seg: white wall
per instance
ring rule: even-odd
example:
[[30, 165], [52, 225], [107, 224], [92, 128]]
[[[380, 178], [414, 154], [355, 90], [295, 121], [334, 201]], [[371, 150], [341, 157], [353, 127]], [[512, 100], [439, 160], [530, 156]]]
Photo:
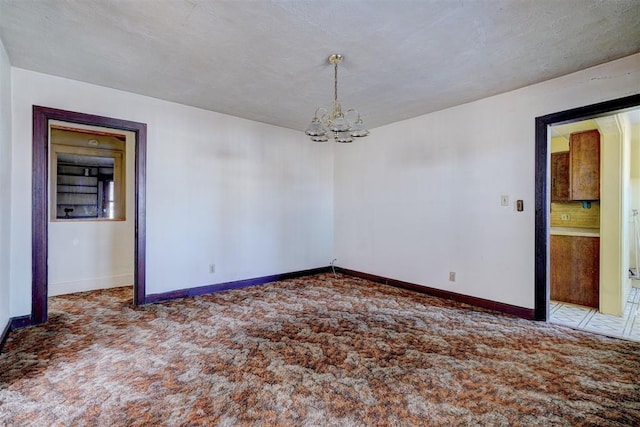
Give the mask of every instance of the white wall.
[[620, 221], [622, 225], [623, 241], [621, 256], [622, 284], [619, 301], [621, 309], [618, 315], [623, 315], [626, 302], [631, 286], [631, 278], [629, 277], [630, 259], [625, 255], [629, 253], [632, 242], [630, 238], [632, 229], [630, 219], [632, 210], [631, 205], [631, 133], [630, 124], [624, 115], [618, 115], [617, 117], [621, 135], [622, 151], [623, 149], [622, 186], [623, 198], [622, 203]]
[[[11, 68], [12, 106], [11, 257], [10, 316], [29, 314], [31, 305], [31, 109], [34, 104], [148, 123], [147, 224], [147, 290], [148, 294], [323, 266], [336, 256], [339, 266], [529, 308], [534, 307], [534, 117], [635, 93], [640, 85], [640, 55], [636, 55], [557, 79], [377, 129], [364, 141], [341, 146], [310, 144], [302, 133], [141, 96], [15, 68]], [[524, 200], [525, 212], [516, 213], [513, 204], [518, 197]], [[510, 195], [510, 207], [500, 207], [500, 194]], [[457, 272], [457, 282], [448, 282], [448, 271]], [[207, 266], [216, 263], [216, 273], [210, 276]]]
[[[375, 129], [365, 141], [336, 147], [335, 164], [335, 254], [338, 266], [437, 288], [528, 308], [534, 308], [534, 279], [535, 117], [633, 94], [640, 88], [640, 53], [583, 71], [500, 95]], [[516, 212], [513, 205], [516, 199], [524, 199], [524, 213]], [[501, 207], [499, 197], [504, 194], [510, 196], [510, 207]], [[457, 272], [456, 282], [448, 282], [449, 271]]]
[[[31, 109], [33, 104], [148, 123], [147, 173], [147, 294], [326, 266], [332, 258], [333, 220], [333, 146], [309, 144], [303, 133], [124, 92], [41, 74], [12, 67], [13, 101], [13, 207], [11, 262], [13, 277], [11, 285], [11, 316], [27, 314], [31, 308]], [[209, 274], [209, 263], [216, 263], [216, 274]]]
[[[125, 221], [49, 221], [48, 247], [49, 251], [48, 274], [48, 295], [52, 296], [76, 292], [130, 285], [134, 283], [134, 241], [135, 149], [135, 135], [131, 132], [118, 132], [125, 135], [125, 196]], [[74, 125], [75, 128], [83, 129], [109, 131], [108, 129]]]
[[0, 333], [5, 328], [10, 316], [10, 265], [9, 260], [10, 246], [11, 182], [11, 125], [11, 69], [8, 56], [0, 39]]
[[[638, 268], [639, 266], [636, 258], [636, 254], [638, 243], [635, 235], [636, 231], [632, 212], [634, 209], [640, 211], [640, 124], [632, 124], [627, 120], [627, 130], [630, 134], [630, 193], [629, 198], [630, 202], [629, 225], [629, 235], [630, 243], [629, 260], [631, 268]], [[633, 280], [631, 284], [636, 285], [640, 284], [637, 280]]]

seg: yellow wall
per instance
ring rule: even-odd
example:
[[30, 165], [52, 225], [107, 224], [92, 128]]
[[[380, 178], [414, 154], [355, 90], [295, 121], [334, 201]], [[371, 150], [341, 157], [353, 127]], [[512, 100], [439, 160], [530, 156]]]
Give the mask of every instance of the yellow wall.
[[615, 117], [602, 118], [601, 125], [601, 197], [600, 260], [600, 311], [606, 314], [623, 315], [623, 284], [628, 273], [622, 270], [623, 238], [623, 226], [622, 215], [623, 189], [621, 176], [623, 163], [623, 143]]
[[551, 140], [551, 153], [567, 151], [569, 151], [569, 139], [565, 137], [557, 136], [559, 137], [552, 137]]

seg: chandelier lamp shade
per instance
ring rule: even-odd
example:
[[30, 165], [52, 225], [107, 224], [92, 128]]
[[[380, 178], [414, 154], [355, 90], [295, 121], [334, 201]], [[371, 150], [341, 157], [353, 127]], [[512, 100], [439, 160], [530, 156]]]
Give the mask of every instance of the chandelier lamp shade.
[[369, 132], [365, 127], [358, 111], [354, 109], [349, 109], [343, 112], [341, 105], [338, 100], [338, 65], [344, 60], [344, 56], [339, 54], [331, 54], [328, 59], [329, 63], [334, 65], [334, 98], [332, 111], [330, 111], [322, 107], [316, 109], [314, 116], [305, 132], [313, 142], [327, 142], [331, 136], [335, 142], [342, 143], [352, 143], [354, 139], [368, 136]]

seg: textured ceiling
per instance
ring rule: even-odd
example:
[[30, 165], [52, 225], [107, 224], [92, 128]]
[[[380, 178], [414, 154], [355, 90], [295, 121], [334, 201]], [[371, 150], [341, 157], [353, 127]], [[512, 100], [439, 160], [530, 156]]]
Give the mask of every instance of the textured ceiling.
[[0, 0], [0, 36], [13, 66], [141, 94], [294, 129], [305, 129], [316, 107], [331, 105], [333, 69], [325, 60], [330, 53], [343, 53], [346, 58], [339, 71], [339, 95], [344, 108], [358, 108], [370, 128], [406, 119], [563, 75], [640, 51], [640, 1], [634, 0], [481, 0], [368, 1], [340, 0], [306, 1], [122, 0], [118, 1]]

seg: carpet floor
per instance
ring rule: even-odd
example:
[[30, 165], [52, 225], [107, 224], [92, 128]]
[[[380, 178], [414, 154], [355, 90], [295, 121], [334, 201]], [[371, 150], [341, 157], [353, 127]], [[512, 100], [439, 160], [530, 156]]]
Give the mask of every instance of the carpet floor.
[[640, 425], [640, 344], [574, 330], [562, 326], [524, 320], [453, 302], [346, 276], [325, 274], [139, 307], [132, 306], [132, 291], [129, 287], [52, 297], [49, 301], [49, 323], [12, 332], [0, 357], [0, 425], [85, 425], [108, 426], [162, 425], [306, 425], [310, 426], [415, 425]]

